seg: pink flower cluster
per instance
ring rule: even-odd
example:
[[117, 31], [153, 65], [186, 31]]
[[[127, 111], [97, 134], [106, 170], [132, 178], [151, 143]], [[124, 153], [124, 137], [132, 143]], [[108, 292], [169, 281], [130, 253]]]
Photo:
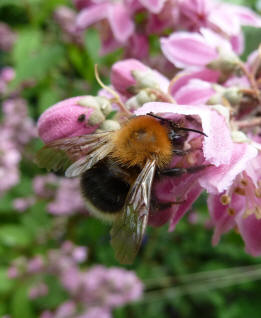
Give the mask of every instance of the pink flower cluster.
[[[77, 318], [84, 317], [88, 318], [93, 317], [112, 317], [111, 312], [113, 308], [124, 305], [129, 302], [137, 300], [142, 296], [143, 286], [141, 282], [133, 272], [118, 268], [107, 268], [100, 265], [94, 266], [86, 270], [81, 270], [78, 265], [85, 262], [87, 257], [87, 251], [86, 247], [76, 246], [67, 240], [59, 250], [49, 250], [45, 258], [39, 255], [29, 261], [23, 258], [15, 261], [9, 269], [8, 273], [10, 278], [23, 279], [30, 278], [30, 281], [34, 281], [28, 295], [32, 299], [44, 296], [48, 293], [48, 286], [44, 283], [42, 278], [44, 274], [55, 275], [59, 280], [64, 289], [68, 292], [69, 296], [68, 300], [63, 303], [53, 312], [47, 310], [42, 313], [40, 317], [60, 318], [73, 317]], [[99, 314], [99, 316], [94, 315]]]
[[[33, 122], [28, 115], [26, 101], [18, 97], [6, 99], [2, 104], [3, 119], [0, 123], [0, 175], [1, 179], [0, 192], [1, 197], [7, 190], [15, 185], [19, 182], [19, 163], [21, 159], [23, 150], [25, 146], [32, 138], [36, 136], [36, 130]], [[2, 71], [2, 78], [5, 77], [7, 82], [12, 76], [12, 70], [7, 68]]]
[[[103, 89], [96, 98], [102, 97], [112, 104], [112, 108], [121, 111], [125, 109], [138, 115], [142, 115], [152, 112], [173, 120], [185, 127], [203, 131], [206, 137], [191, 131], [182, 145], [185, 154], [181, 156], [174, 155], [171, 167], [181, 167], [193, 172], [176, 177], [166, 177], [153, 184], [153, 193], [163, 204], [167, 202], [178, 202], [166, 208], [150, 212], [149, 224], [159, 226], [169, 221], [171, 231], [204, 190], [208, 192], [208, 205], [212, 223], [215, 228], [213, 239], [214, 245], [218, 242], [220, 235], [236, 227], [245, 242], [247, 252], [255, 256], [261, 254], [261, 194], [260, 155], [261, 145], [260, 140], [261, 132], [259, 127], [261, 122], [259, 108], [261, 104], [260, 92], [261, 60], [259, 51], [253, 53], [244, 64], [231, 48], [230, 43], [223, 47], [227, 49], [218, 55], [210, 53], [203, 46], [208, 45], [208, 41], [201, 41], [200, 35], [211, 39], [213, 47], [217, 47], [222, 39], [211, 31], [206, 29], [192, 41], [175, 38], [173, 48], [168, 53], [174, 64], [177, 60], [184, 69], [170, 81], [156, 71], [133, 59], [117, 62], [112, 66], [110, 92]], [[60, 137], [52, 131], [66, 131], [66, 123], [70, 121], [69, 136], [82, 134], [77, 118], [70, 116], [74, 107], [77, 113], [80, 105], [82, 107], [80, 113], [90, 114], [90, 103], [84, 103], [86, 97], [78, 97], [77, 104], [73, 98], [60, 103], [59, 116], [55, 111], [57, 106], [52, 107], [43, 114], [38, 124], [39, 134], [45, 140], [54, 140]], [[85, 130], [93, 127], [88, 120], [88, 114], [84, 120]], [[174, 54], [172, 50], [180, 50], [185, 42], [184, 54]], [[57, 117], [56, 125], [49, 133], [48, 129]], [[103, 124], [106, 118], [97, 128], [106, 130]], [[201, 167], [205, 168], [193, 171], [193, 167]], [[112, 96], [111, 88], [118, 97]], [[121, 121], [121, 116], [117, 116], [116, 120]], [[172, 43], [164, 43], [169, 47]]]
[[0, 50], [8, 52], [11, 50], [16, 39], [16, 35], [10, 28], [7, 24], [1, 22], [0, 25]]
[[261, 23], [260, 17], [248, 8], [233, 4], [228, 4], [213, 0], [126, 0], [118, 2], [107, 0], [97, 1], [93, 0], [83, 1], [74, 0], [75, 7], [80, 11], [76, 19], [76, 26], [79, 35], [85, 29], [95, 24], [101, 39], [101, 54], [104, 55], [120, 47], [125, 47], [125, 57], [132, 57], [140, 59], [148, 58], [149, 52], [149, 35], [155, 35], [160, 36], [164, 35], [166, 31], [177, 32], [182, 37], [184, 31], [197, 32], [202, 28], [207, 28], [215, 32], [228, 41], [237, 53], [242, 52], [244, 41], [241, 26], [246, 25], [260, 27]]
[[75, 179], [67, 179], [63, 177], [59, 177], [53, 174], [49, 174], [45, 175], [38, 175], [33, 179], [33, 183], [34, 195], [29, 197], [19, 198], [14, 200], [13, 204], [17, 211], [23, 212], [31, 206], [38, 200], [44, 200], [48, 203], [47, 206], [47, 211], [54, 215], [71, 215], [78, 212], [86, 212], [83, 200], [81, 194], [79, 184], [79, 180]]

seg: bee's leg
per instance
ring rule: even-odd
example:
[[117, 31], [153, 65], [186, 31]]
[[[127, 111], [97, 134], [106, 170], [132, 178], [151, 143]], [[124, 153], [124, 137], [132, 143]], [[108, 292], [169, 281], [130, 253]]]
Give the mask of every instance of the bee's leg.
[[184, 200], [180, 201], [173, 201], [163, 202], [159, 201], [156, 197], [153, 196], [153, 199], [151, 199], [151, 210], [154, 211], [158, 211], [165, 210], [169, 208], [173, 205], [177, 204], [181, 204], [185, 202]]
[[188, 168], [177, 168], [179, 167], [173, 168], [162, 170], [160, 170], [157, 172], [159, 176], [170, 176], [174, 177], [176, 176], [180, 176], [184, 174], [191, 173], [195, 173], [200, 171], [210, 166], [211, 165], [199, 165], [201, 166], [196, 166]]
[[173, 149], [172, 152], [178, 156], [183, 156], [187, 155], [190, 151], [190, 150], [174, 149]]

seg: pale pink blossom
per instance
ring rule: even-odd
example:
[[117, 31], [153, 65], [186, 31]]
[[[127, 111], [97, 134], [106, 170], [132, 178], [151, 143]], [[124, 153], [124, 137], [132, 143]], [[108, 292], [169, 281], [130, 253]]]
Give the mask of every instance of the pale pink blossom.
[[260, 232], [261, 226], [261, 212], [260, 208], [261, 204], [260, 185], [261, 177], [259, 165], [260, 165], [260, 156], [256, 151], [256, 155], [251, 157], [246, 161], [237, 165], [241, 168], [235, 171], [234, 172], [234, 178], [224, 190], [224, 192], [220, 192], [209, 196], [208, 201], [208, 205], [212, 222], [215, 228], [212, 243], [217, 244], [221, 235], [236, 227], [243, 239], [246, 247], [246, 251], [252, 255], [257, 256], [261, 254], [261, 250], [260, 246], [261, 240]]
[[210, 30], [206, 29], [201, 29], [201, 33], [191, 33], [183, 31], [177, 32], [174, 33], [167, 38], [161, 38], [161, 48], [163, 52], [167, 59], [175, 65], [180, 68], [191, 67], [199, 67], [205, 66], [211, 62], [218, 59], [221, 51], [225, 52], [233, 57], [232, 48], [229, 42], [216, 33]]
[[[232, 147], [233, 143], [230, 135], [230, 131], [225, 119], [219, 112], [207, 106], [201, 105], [179, 105], [167, 103], [153, 102], [145, 104], [136, 111], [136, 115], [144, 115], [150, 112], [158, 113], [171, 119], [180, 118], [177, 116], [183, 116], [183, 120], [188, 116], [194, 116], [195, 122], [198, 126], [192, 127], [202, 131], [209, 137], [196, 136], [192, 137], [187, 143], [196, 143], [197, 147], [190, 158], [193, 162], [192, 166], [199, 166], [203, 164], [211, 164], [218, 167], [223, 164], [228, 164], [232, 155]], [[199, 185], [198, 180], [204, 177], [211, 166], [200, 171], [194, 173], [183, 175], [179, 177], [167, 178], [155, 183], [153, 190], [160, 202], [176, 202], [181, 201], [181, 204], [174, 204], [170, 207], [161, 211], [155, 212], [151, 211], [150, 216], [150, 224], [159, 226], [170, 220], [170, 230], [173, 230], [180, 219], [192, 205], [204, 189]], [[185, 158], [179, 159], [175, 156], [170, 166], [175, 167], [178, 159], [181, 165]], [[222, 110], [226, 113], [224, 108], [220, 106]], [[190, 127], [190, 123], [187, 123], [187, 127]]]
[[[134, 24], [131, 18], [130, 13], [126, 6], [122, 3], [118, 2], [113, 3], [109, 1], [102, 1], [104, 2], [97, 3], [83, 9], [79, 14], [77, 18], [76, 23], [78, 29], [83, 29], [87, 28], [94, 23], [106, 20], [108, 24], [109, 31], [114, 39], [119, 43], [126, 43], [127, 41], [134, 32]], [[106, 35], [107, 41], [113, 40]], [[108, 46], [103, 40], [103, 46]]]

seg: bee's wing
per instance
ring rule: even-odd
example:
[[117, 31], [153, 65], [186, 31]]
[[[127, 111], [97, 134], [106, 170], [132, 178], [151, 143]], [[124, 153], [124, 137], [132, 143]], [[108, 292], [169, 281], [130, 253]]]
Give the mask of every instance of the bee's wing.
[[112, 132], [102, 132], [98, 133], [80, 136], [68, 138], [61, 139], [51, 142], [47, 144], [41, 149], [37, 152], [36, 157], [36, 162], [40, 168], [44, 168], [55, 171], [62, 170], [66, 170], [72, 163], [76, 161], [80, 158], [87, 155], [93, 151], [104, 145], [110, 141], [111, 136]]
[[66, 171], [65, 172], [65, 176], [68, 177], [75, 177], [80, 175], [85, 171], [93, 167], [96, 163], [104, 158], [111, 152], [113, 147], [111, 143], [106, 143], [92, 150], [88, 155], [81, 158], [68, 167]]
[[135, 182], [131, 187], [127, 196], [123, 211], [116, 219], [111, 230], [111, 244], [115, 252], [115, 256], [118, 261], [123, 264], [132, 264], [142, 242], [148, 220], [148, 216], [150, 204], [151, 189], [156, 167], [155, 161], [148, 160]]

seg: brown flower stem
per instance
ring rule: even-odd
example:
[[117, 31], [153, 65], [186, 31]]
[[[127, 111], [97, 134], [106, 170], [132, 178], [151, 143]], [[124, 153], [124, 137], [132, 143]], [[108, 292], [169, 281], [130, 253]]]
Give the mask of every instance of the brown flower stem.
[[249, 120], [236, 121], [235, 123], [239, 129], [248, 128], [257, 126], [261, 125], [261, 117], [256, 117], [258, 118], [254, 118]]
[[261, 104], [261, 98], [259, 90], [255, 79], [253, 75], [247, 69], [245, 65], [241, 60], [239, 63], [240, 68], [244, 74], [247, 78], [255, 94], [257, 99], [258, 99], [260, 106]]

